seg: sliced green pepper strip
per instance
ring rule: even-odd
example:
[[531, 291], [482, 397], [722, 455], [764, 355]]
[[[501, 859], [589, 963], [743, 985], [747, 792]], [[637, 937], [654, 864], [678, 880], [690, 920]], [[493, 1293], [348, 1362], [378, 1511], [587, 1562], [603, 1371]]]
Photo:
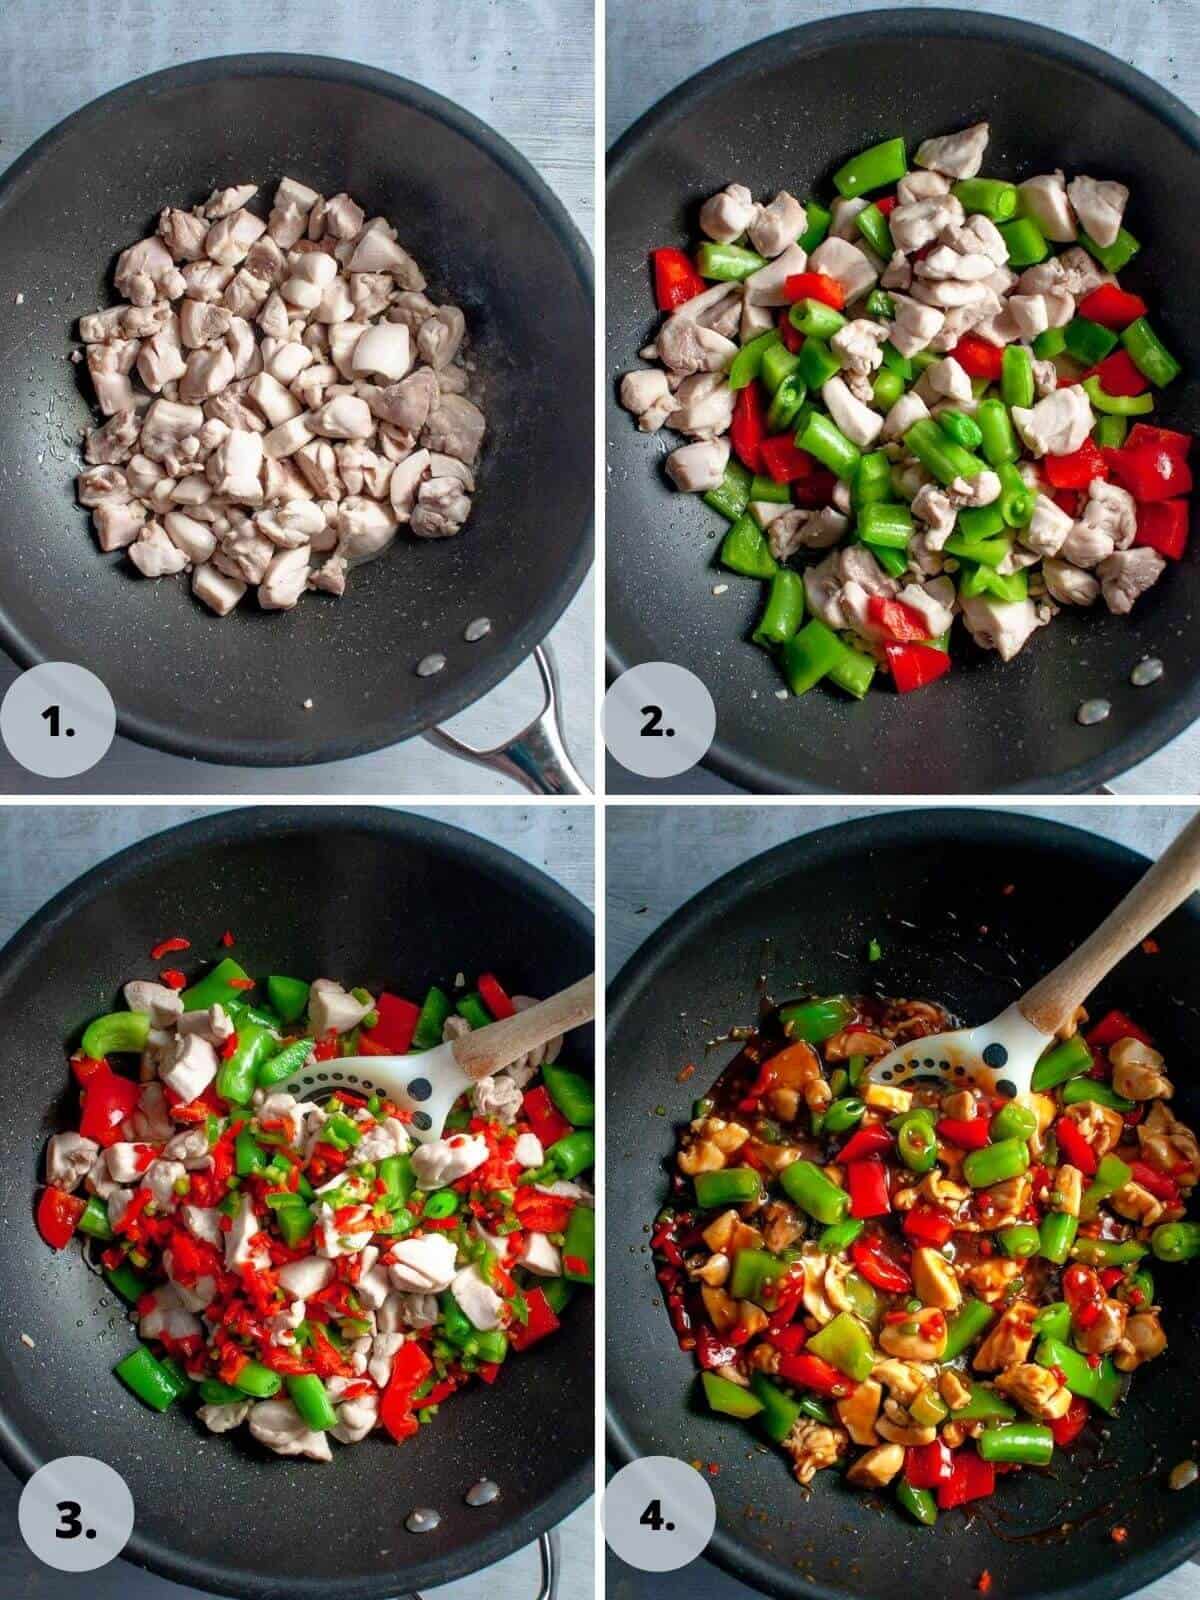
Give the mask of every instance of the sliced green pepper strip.
[[425, 996], [412, 1037], [413, 1049], [422, 1050], [433, 1048], [442, 1042], [444, 1025], [451, 1012], [451, 1002], [446, 993], [437, 986], [431, 986]]
[[885, 215], [875, 204], [870, 204], [857, 214], [854, 220], [858, 231], [874, 251], [886, 261], [891, 258], [894, 248], [891, 232]]
[[198, 1388], [201, 1401], [208, 1405], [222, 1405], [241, 1404], [246, 1398], [241, 1392], [218, 1380], [210, 1378], [200, 1379]]
[[948, 1363], [964, 1352], [984, 1331], [990, 1324], [994, 1315], [993, 1308], [986, 1303], [976, 1299], [967, 1299], [958, 1313], [949, 1320], [946, 1347], [940, 1359], [942, 1364]]
[[852, 485], [851, 493], [852, 505], [856, 511], [861, 511], [866, 505], [887, 501], [890, 497], [890, 484], [891, 462], [884, 452], [876, 451], [862, 457]]
[[842, 369], [840, 358], [833, 353], [827, 343], [821, 338], [809, 337], [805, 342], [796, 359], [796, 368], [811, 393], [816, 397], [825, 383]]
[[819, 1248], [822, 1253], [834, 1255], [843, 1254], [865, 1231], [866, 1223], [860, 1219], [848, 1218], [825, 1228], [819, 1238]]
[[804, 617], [805, 595], [803, 580], [798, 573], [790, 569], [780, 569], [772, 578], [764, 611], [752, 635], [752, 641], [766, 648], [782, 645], [796, 634]]
[[1027, 1258], [1038, 1252], [1041, 1242], [1041, 1238], [1038, 1227], [1030, 1223], [1019, 1223], [998, 1232], [997, 1238], [1005, 1254], [1013, 1258]]
[[1060, 1341], [1068, 1340], [1071, 1332], [1072, 1320], [1069, 1306], [1064, 1302], [1059, 1301], [1042, 1307], [1035, 1316], [1032, 1330], [1040, 1337], [1046, 1337]]
[[184, 1011], [205, 1010], [216, 1004], [226, 1006], [236, 1002], [245, 1002], [247, 990], [239, 985], [231, 983], [231, 979], [248, 980], [249, 976], [239, 963], [228, 957], [218, 962], [207, 975], [180, 995]]
[[562, 1178], [569, 1180], [573, 1179], [594, 1166], [596, 1154], [594, 1134], [590, 1128], [581, 1128], [555, 1142], [546, 1153], [547, 1158], [554, 1166]]
[[954, 442], [932, 418], [922, 418], [912, 425], [904, 435], [905, 444], [911, 454], [944, 485], [950, 485], [957, 476], [972, 477], [984, 470], [986, 463]]
[[110, 1013], [95, 1019], [85, 1030], [81, 1043], [82, 1052], [90, 1059], [99, 1061], [109, 1054], [139, 1054], [145, 1049], [150, 1027], [149, 1013], [126, 1011]]
[[810, 1161], [801, 1159], [787, 1166], [779, 1175], [779, 1182], [792, 1201], [817, 1221], [827, 1226], [843, 1221], [849, 1212], [850, 1196], [831, 1181], [817, 1165]]
[[271, 1398], [282, 1388], [282, 1380], [280, 1375], [251, 1358], [239, 1371], [232, 1385], [242, 1393], [257, 1399]]
[[470, 1025], [473, 1030], [487, 1026], [494, 1020], [478, 993], [472, 992], [463, 996], [457, 1001], [455, 1009]]
[[1031, 1109], [1014, 1101], [1010, 1101], [1001, 1108], [992, 1119], [989, 1128], [990, 1138], [995, 1141], [1011, 1138], [1019, 1138], [1027, 1141], [1037, 1129], [1037, 1116]]
[[117, 1267], [104, 1269], [104, 1278], [111, 1288], [123, 1299], [134, 1305], [151, 1287], [150, 1282], [138, 1274], [128, 1261], [123, 1261]]
[[1009, 1138], [979, 1149], [970, 1151], [963, 1161], [963, 1176], [972, 1188], [985, 1188], [1022, 1174], [1029, 1169], [1029, 1154], [1027, 1144], [1021, 1139]]
[[547, 1061], [542, 1068], [543, 1080], [551, 1099], [557, 1108], [573, 1127], [593, 1127], [595, 1120], [595, 1102], [593, 1084], [588, 1078], [557, 1063]]
[[700, 1375], [704, 1395], [709, 1407], [713, 1412], [747, 1420], [763, 1411], [763, 1403], [754, 1393], [712, 1371], [704, 1371]]
[[1096, 1267], [1124, 1266], [1136, 1263], [1149, 1253], [1150, 1247], [1136, 1241], [1121, 1242], [1094, 1238], [1077, 1238], [1074, 1243], [1072, 1254], [1074, 1258]]
[[1040, 263], [1049, 253], [1049, 244], [1032, 218], [1023, 217], [1006, 223], [999, 224], [999, 231], [1009, 252], [1008, 266], [1017, 271]]
[[904, 393], [905, 385], [900, 375], [882, 367], [875, 376], [872, 385], [872, 397], [875, 408], [886, 413]]
[[1192, 1260], [1200, 1255], [1200, 1223], [1183, 1221], [1159, 1224], [1151, 1235], [1150, 1245], [1155, 1257], [1163, 1262], [1176, 1263]]
[[976, 450], [981, 446], [983, 438], [982, 431], [975, 419], [956, 409], [950, 408], [940, 414], [938, 421], [944, 432], [956, 443], [969, 450]]
[[1052, 1431], [1048, 1426], [1025, 1421], [1013, 1421], [986, 1428], [976, 1438], [976, 1448], [980, 1457], [986, 1461], [1038, 1466], [1048, 1465], [1053, 1455], [1054, 1443]]
[[909, 1484], [906, 1478], [899, 1477], [896, 1492], [898, 1502], [920, 1526], [932, 1527], [939, 1517], [935, 1495], [928, 1489], [916, 1488]]
[[1066, 351], [1066, 336], [1064, 327], [1047, 328], [1034, 339], [1032, 347], [1035, 355], [1039, 360], [1053, 359]]
[[853, 157], [841, 166], [834, 175], [834, 184], [842, 198], [850, 198], [895, 184], [909, 172], [904, 138], [895, 137], [872, 146]]
[[719, 560], [723, 566], [743, 576], [762, 579], [771, 578], [778, 569], [778, 565], [770, 551], [767, 538], [749, 513], [741, 516], [729, 529], [721, 546]]
[[755, 1371], [750, 1378], [750, 1390], [762, 1406], [760, 1421], [764, 1431], [773, 1442], [782, 1443], [803, 1412], [799, 1403], [759, 1372]]
[[311, 1234], [316, 1220], [314, 1211], [302, 1200], [296, 1199], [292, 1204], [279, 1208], [276, 1213], [276, 1221], [285, 1242], [293, 1249]]
[[1066, 352], [1085, 366], [1095, 366], [1114, 350], [1118, 341], [1118, 335], [1108, 328], [1085, 317], [1077, 315], [1067, 325], [1064, 331]]
[[1118, 1094], [1109, 1084], [1085, 1077], [1071, 1079], [1061, 1090], [1062, 1104], [1069, 1105], [1091, 1101], [1126, 1114], [1135, 1108], [1136, 1103]]
[[1036, 493], [1026, 485], [1016, 466], [1010, 462], [1002, 462], [994, 469], [1001, 481], [1002, 491], [998, 502], [1003, 520], [1008, 528], [1019, 529], [1027, 526], [1031, 521], [1036, 501]]
[[1046, 1092], [1073, 1078], [1091, 1070], [1094, 1061], [1091, 1052], [1082, 1036], [1077, 1033], [1070, 1038], [1049, 1048], [1039, 1059], [1032, 1074], [1031, 1087], [1036, 1092]]
[[89, 1197], [77, 1224], [78, 1231], [100, 1240], [110, 1240], [114, 1235], [109, 1221], [106, 1203], [97, 1196], [93, 1195]]
[[1001, 384], [1001, 398], [1008, 407], [1030, 408], [1034, 404], [1036, 392], [1031, 353], [1028, 347], [1018, 344], [1011, 344], [1005, 347], [1002, 359]]
[[780, 384], [771, 400], [766, 419], [767, 433], [773, 436], [787, 431], [795, 422], [807, 398], [807, 387], [798, 373], [790, 373]]
[[564, 1236], [563, 1253], [564, 1276], [574, 1282], [594, 1284], [595, 1223], [594, 1213], [589, 1206], [578, 1204], [573, 1207]]
[[260, 1061], [256, 1071], [257, 1087], [267, 1088], [286, 1079], [305, 1066], [315, 1048], [316, 1040], [309, 1038], [298, 1040]]
[[1008, 221], [1016, 216], [1020, 197], [1016, 186], [1006, 181], [981, 177], [958, 180], [952, 185], [951, 192], [961, 203], [966, 212], [981, 214], [997, 224]]
[[792, 326], [809, 338], [816, 338], [827, 342], [846, 325], [846, 318], [839, 311], [823, 302], [811, 299], [806, 299], [794, 303], [789, 310], [788, 319]]
[[1081, 386], [1088, 397], [1095, 411], [1108, 415], [1124, 417], [1148, 415], [1153, 412], [1155, 405], [1154, 396], [1149, 393], [1133, 396], [1126, 395], [1114, 396], [1105, 392], [1097, 375], [1082, 380]]
[[1065, 1263], [1075, 1242], [1079, 1226], [1079, 1218], [1063, 1212], [1053, 1212], [1046, 1215], [1041, 1221], [1039, 1235], [1040, 1241], [1038, 1253], [1045, 1259], [1059, 1265]]
[[1079, 242], [1107, 271], [1115, 274], [1120, 272], [1138, 252], [1141, 247], [1140, 242], [1122, 226], [1114, 243], [1106, 246], [1099, 245], [1081, 228], [1079, 235]]
[[762, 1186], [758, 1172], [750, 1167], [734, 1167], [712, 1172], [696, 1173], [693, 1182], [698, 1205], [704, 1210], [748, 1203], [761, 1198]]
[[136, 1397], [155, 1410], [164, 1412], [177, 1397], [178, 1389], [174, 1378], [146, 1346], [142, 1345], [115, 1365], [113, 1372]]
[[1062, 1341], [1049, 1337], [1042, 1337], [1033, 1356], [1036, 1364], [1049, 1368], [1057, 1367], [1061, 1370], [1067, 1388], [1073, 1393], [1096, 1404], [1107, 1413], [1112, 1414], [1124, 1389], [1122, 1379], [1108, 1356], [1104, 1356], [1099, 1365], [1092, 1368], [1087, 1358]]
[[810, 198], [805, 205], [807, 221], [806, 229], [797, 242], [806, 254], [811, 254], [826, 237], [832, 220], [831, 212], [818, 202]]
[[1092, 431], [1092, 436], [1097, 445], [1103, 448], [1120, 448], [1124, 445], [1129, 429], [1128, 418], [1117, 415], [1104, 415], [1099, 417]]
[[700, 245], [696, 253], [698, 271], [703, 278], [716, 281], [739, 282], [768, 264], [765, 258], [751, 250], [732, 244], [725, 244], [709, 241]]
[[[853, 481], [861, 459], [861, 453], [856, 445], [849, 440], [829, 417], [820, 412], [813, 412], [798, 446], [812, 455], [843, 481]], [[810, 347], [811, 341], [805, 345], [805, 351]]]
[[761, 1304], [771, 1284], [788, 1271], [788, 1263], [781, 1258], [763, 1249], [753, 1248], [743, 1248], [736, 1253], [730, 1275], [728, 1292], [736, 1299], [749, 1299]]
[[243, 1127], [234, 1139], [235, 1163], [235, 1171], [239, 1177], [246, 1177], [263, 1171], [267, 1164], [267, 1157], [248, 1127]]
[[1003, 1397], [985, 1385], [971, 1382], [969, 1400], [964, 1406], [953, 1409], [950, 1416], [953, 1421], [1005, 1421], [1017, 1419], [1017, 1409]]
[[772, 328], [743, 345], [729, 366], [728, 381], [730, 389], [736, 391], [746, 387], [759, 375], [763, 358], [767, 351], [775, 345], [782, 343], [782, 337], [778, 329]]
[[864, 542], [904, 549], [914, 529], [914, 522], [912, 514], [907, 506], [882, 500], [869, 502], [859, 510], [857, 522], [858, 533]]
[[883, 343], [882, 350], [882, 364], [884, 368], [897, 374], [907, 383], [911, 381], [915, 375], [913, 362], [911, 358], [902, 355], [890, 341]]
[[335, 1428], [338, 1424], [338, 1417], [321, 1378], [314, 1374], [290, 1375], [285, 1379], [289, 1397], [301, 1417], [310, 1429], [325, 1431]]
[[[259, 1082], [259, 1070], [277, 1050], [278, 1040], [268, 1029], [248, 1023], [239, 1027], [237, 1035], [237, 1048], [232, 1056], [221, 1062], [216, 1079], [216, 1093], [226, 1101], [241, 1105], [249, 1103]], [[307, 1041], [310, 1047], [316, 1042]]]
[[871, 1336], [861, 1322], [848, 1312], [840, 1312], [816, 1334], [809, 1339], [806, 1349], [830, 1363], [857, 1383], [869, 1379], [875, 1360]]
[[302, 980], [282, 975], [270, 975], [267, 980], [267, 991], [270, 1004], [283, 1023], [296, 1023], [307, 1011], [310, 985]]
[[824, 624], [814, 617], [792, 638], [782, 646], [781, 666], [791, 692], [796, 695], [803, 695], [822, 680], [842, 658], [846, 648], [834, 633]]

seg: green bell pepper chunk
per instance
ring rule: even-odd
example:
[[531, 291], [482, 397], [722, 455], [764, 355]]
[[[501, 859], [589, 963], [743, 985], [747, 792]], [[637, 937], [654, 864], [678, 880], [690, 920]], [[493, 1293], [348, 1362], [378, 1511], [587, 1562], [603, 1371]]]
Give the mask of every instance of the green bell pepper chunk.
[[811, 199], [806, 202], [807, 228], [797, 242], [806, 254], [811, 254], [827, 235], [832, 219], [831, 212], [818, 202]]
[[783, 1005], [779, 1011], [779, 1019], [784, 1032], [789, 1040], [802, 1040], [809, 1043], [821, 1043], [845, 1027], [853, 1013], [853, 1006], [843, 997], [834, 996]]
[[1047, 1368], [1058, 1367], [1063, 1374], [1066, 1386], [1072, 1393], [1092, 1402], [1110, 1415], [1114, 1412], [1123, 1390], [1123, 1380], [1108, 1356], [1104, 1356], [1099, 1365], [1093, 1368], [1085, 1357], [1065, 1343], [1050, 1337], [1042, 1337], [1033, 1356], [1036, 1364]]
[[104, 1278], [111, 1288], [123, 1299], [134, 1305], [151, 1287], [149, 1281], [139, 1275], [128, 1261], [122, 1261], [117, 1267], [104, 1269]]
[[97, 1195], [91, 1195], [88, 1199], [83, 1212], [80, 1216], [77, 1225], [78, 1231], [101, 1240], [110, 1240], [114, 1236], [108, 1217], [107, 1205]]
[[800, 355], [789, 350], [785, 344], [780, 343], [771, 347], [764, 353], [761, 363], [759, 376], [768, 393], [772, 395], [777, 391], [786, 378], [799, 372], [801, 365]]
[[267, 980], [268, 1001], [283, 1023], [292, 1023], [297, 1021], [305, 1014], [308, 1004], [310, 985], [302, 980], [282, 975], [270, 975]]
[[163, 1412], [176, 1400], [179, 1390], [174, 1377], [144, 1344], [113, 1366], [113, 1372], [135, 1396], [157, 1411]]
[[746, 512], [728, 530], [721, 546], [719, 557], [721, 564], [742, 576], [763, 579], [771, 578], [779, 567], [771, 553], [766, 536], [750, 514]]
[[875, 1361], [871, 1336], [858, 1319], [846, 1312], [841, 1312], [808, 1341], [806, 1349], [823, 1358], [856, 1382], [865, 1381], [870, 1375]]
[[246, 990], [231, 983], [231, 979], [247, 980], [249, 976], [239, 963], [228, 957], [218, 962], [208, 973], [193, 986], [182, 993], [181, 1000], [184, 1011], [209, 1009], [217, 1003], [227, 1007], [232, 1003], [245, 1002]]
[[824, 1229], [819, 1239], [819, 1250], [826, 1254], [841, 1254], [848, 1250], [851, 1244], [863, 1234], [866, 1224], [861, 1219], [848, 1218]]
[[788, 319], [791, 325], [808, 338], [816, 338], [827, 342], [846, 325], [846, 318], [839, 311], [823, 302], [811, 299], [795, 302], [789, 310]]
[[810, 1161], [802, 1159], [792, 1163], [779, 1174], [779, 1182], [791, 1200], [815, 1220], [827, 1226], [843, 1221], [849, 1212], [850, 1196], [830, 1180], [818, 1166]]
[[991, 1323], [994, 1315], [993, 1308], [986, 1303], [976, 1299], [967, 1299], [958, 1313], [948, 1321], [948, 1333], [946, 1347], [940, 1359], [942, 1364], [950, 1362], [969, 1348]]
[[1095, 366], [1114, 350], [1119, 338], [1112, 330], [1085, 317], [1076, 315], [1064, 330], [1067, 353], [1084, 366]]
[[208, 1405], [222, 1405], [241, 1404], [246, 1398], [241, 1392], [218, 1380], [209, 1378], [199, 1380], [198, 1388], [201, 1402]]
[[1069, 1306], [1062, 1301], [1049, 1304], [1041, 1308], [1034, 1318], [1033, 1331], [1040, 1337], [1046, 1337], [1062, 1342], [1070, 1339], [1072, 1320]]
[[803, 619], [805, 603], [804, 582], [798, 573], [786, 568], [776, 572], [771, 580], [765, 609], [752, 635], [752, 641], [768, 649], [783, 644], [795, 635]]
[[1038, 1227], [1030, 1223], [1018, 1223], [999, 1231], [997, 1237], [1002, 1249], [1006, 1255], [1012, 1258], [1028, 1258], [1037, 1253], [1042, 1242]]
[[241, 1105], [249, 1103], [259, 1082], [259, 1069], [278, 1050], [278, 1040], [270, 1030], [251, 1023], [240, 1026], [237, 1035], [237, 1048], [232, 1056], [221, 1062], [216, 1079], [217, 1094], [226, 1101]]
[[561, 1177], [569, 1181], [594, 1166], [596, 1154], [594, 1134], [589, 1127], [577, 1130], [555, 1142], [546, 1153], [547, 1159], [554, 1165]]
[[[721, 483], [703, 495], [704, 502], [725, 517], [728, 522], [735, 522], [746, 510], [750, 501], [753, 475], [732, 455], [726, 465]], [[450, 1001], [442, 995], [449, 1013]], [[431, 994], [441, 995], [441, 990], [430, 990]]]
[[444, 1025], [451, 1012], [451, 1002], [445, 992], [437, 986], [431, 986], [425, 996], [413, 1033], [412, 1045], [417, 1051], [433, 1048], [442, 1042]]
[[745, 1247], [735, 1254], [727, 1291], [736, 1299], [747, 1299], [762, 1304], [764, 1299], [770, 1300], [769, 1288], [777, 1279], [788, 1271], [789, 1263], [763, 1249]]
[[998, 224], [998, 229], [1009, 252], [1008, 266], [1017, 271], [1040, 263], [1049, 253], [1049, 244], [1032, 218], [1022, 217], [1013, 221]]
[[254, 1138], [248, 1127], [243, 1127], [236, 1136], [234, 1141], [235, 1157], [235, 1169], [238, 1177], [246, 1177], [263, 1171], [267, 1165], [267, 1158], [263, 1150]]
[[1046, 1092], [1071, 1079], [1091, 1070], [1093, 1063], [1091, 1052], [1081, 1034], [1076, 1034], [1061, 1043], [1050, 1047], [1039, 1059], [1032, 1074], [1031, 1087], [1036, 1092]]
[[546, 1062], [542, 1068], [543, 1080], [552, 1102], [573, 1127], [593, 1127], [595, 1119], [595, 1103], [593, 1086], [590, 1080], [580, 1074], [553, 1062]]
[[251, 1358], [239, 1371], [233, 1382], [233, 1386], [245, 1395], [258, 1399], [270, 1398], [277, 1394], [282, 1386], [282, 1379], [280, 1375]]
[[767, 264], [766, 258], [751, 250], [732, 244], [725, 244], [709, 241], [700, 245], [696, 252], [697, 266], [700, 275], [706, 279], [727, 282], [739, 282], [758, 271]]
[[854, 220], [858, 231], [873, 250], [885, 260], [889, 260], [893, 253], [894, 247], [890, 230], [885, 214], [879, 210], [878, 206], [871, 204], [858, 213]]
[[302, 1068], [308, 1062], [317, 1042], [311, 1038], [302, 1038], [261, 1058], [256, 1069], [256, 1086], [265, 1089], [284, 1081]]
[[853, 198], [876, 189], [888, 187], [898, 182], [909, 171], [904, 138], [894, 137], [868, 148], [847, 161], [835, 172], [833, 181], [842, 198]]
[[316, 1218], [313, 1209], [302, 1200], [296, 1199], [292, 1204], [279, 1208], [276, 1212], [276, 1221], [286, 1244], [291, 1248], [295, 1248], [310, 1235], [315, 1225]]
[[747, 387], [759, 374], [763, 358], [767, 351], [775, 345], [782, 343], [782, 337], [778, 329], [772, 328], [741, 347], [730, 366], [728, 376], [729, 387], [735, 391]]
[[1109, 1084], [1088, 1078], [1080, 1077], [1067, 1082], [1061, 1091], [1060, 1097], [1064, 1106], [1090, 1101], [1124, 1113], [1132, 1111], [1136, 1103], [1119, 1095]]
[[388, 1209], [394, 1209], [407, 1203], [416, 1187], [416, 1178], [410, 1154], [405, 1153], [384, 1157], [379, 1164], [379, 1178], [385, 1187]]
[[1141, 247], [1140, 242], [1122, 226], [1114, 243], [1106, 246], [1098, 245], [1082, 228], [1079, 233], [1079, 242], [1107, 271], [1115, 274], [1120, 272], [1139, 251]]
[[989, 1131], [991, 1139], [995, 1141], [1011, 1138], [1016, 1138], [1028, 1141], [1037, 1128], [1037, 1116], [1031, 1109], [1014, 1101], [1010, 1101], [1001, 1108], [991, 1120]]
[[93, 1060], [102, 1060], [107, 1055], [124, 1053], [139, 1054], [144, 1050], [150, 1029], [150, 1018], [148, 1013], [132, 1011], [110, 1013], [95, 1019], [84, 1032], [81, 1045], [84, 1055]]
[[984, 1188], [1023, 1174], [1029, 1168], [1029, 1154], [1027, 1144], [1021, 1139], [1010, 1138], [969, 1152], [963, 1162], [963, 1176], [972, 1188]]
[[694, 1175], [693, 1182], [698, 1205], [704, 1210], [748, 1203], [761, 1199], [762, 1186], [758, 1171], [749, 1167], [734, 1167], [711, 1172], [704, 1172]]
[[458, 1000], [455, 1009], [469, 1023], [472, 1030], [487, 1026], [494, 1020], [478, 993], [472, 991]]
[[976, 1448], [980, 1457], [986, 1461], [1038, 1466], [1047, 1466], [1053, 1456], [1054, 1442], [1052, 1431], [1048, 1426], [1023, 1420], [999, 1424], [983, 1429], [976, 1441]]
[[760, 1419], [764, 1431], [773, 1442], [782, 1443], [803, 1412], [798, 1402], [773, 1383], [760, 1372], [756, 1371], [750, 1376], [750, 1390], [762, 1407]]
[[1017, 1409], [1003, 1397], [985, 1385], [971, 1382], [969, 1386], [971, 1391], [969, 1400], [964, 1406], [953, 1409], [950, 1414], [953, 1421], [1001, 1421], [1017, 1419]]
[[545, 1298], [556, 1315], [560, 1316], [576, 1292], [576, 1285], [561, 1277], [542, 1281], [542, 1290]]
[[1051, 1212], [1042, 1218], [1039, 1233], [1039, 1253], [1043, 1258], [1059, 1265], [1065, 1264], [1078, 1233], [1079, 1219], [1064, 1212]]
[[915, 1488], [903, 1477], [899, 1477], [896, 1492], [898, 1502], [919, 1525], [931, 1527], [936, 1523], [938, 1516], [936, 1498], [930, 1490]]

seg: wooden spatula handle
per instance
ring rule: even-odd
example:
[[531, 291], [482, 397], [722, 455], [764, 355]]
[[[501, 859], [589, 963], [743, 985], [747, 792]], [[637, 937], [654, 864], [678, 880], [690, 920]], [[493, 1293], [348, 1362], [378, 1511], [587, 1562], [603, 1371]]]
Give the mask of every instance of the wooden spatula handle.
[[1200, 815], [1188, 824], [1158, 860], [1092, 935], [1054, 970], [1033, 987], [1019, 1003], [1020, 1010], [1031, 1023], [1049, 1036], [1066, 1024], [1096, 986], [1127, 953], [1140, 942], [1200, 885]]
[[595, 1013], [595, 976], [590, 974], [570, 987], [535, 1005], [455, 1040], [451, 1048], [459, 1066], [473, 1080], [481, 1079], [507, 1066], [561, 1034], [591, 1020]]

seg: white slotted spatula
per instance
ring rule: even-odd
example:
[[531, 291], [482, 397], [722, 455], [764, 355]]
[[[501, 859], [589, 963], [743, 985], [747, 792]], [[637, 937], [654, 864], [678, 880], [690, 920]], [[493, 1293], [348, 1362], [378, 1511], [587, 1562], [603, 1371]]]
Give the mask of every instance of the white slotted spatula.
[[1090, 937], [1020, 999], [987, 1024], [915, 1039], [873, 1062], [865, 1074], [872, 1082], [901, 1087], [912, 1078], [939, 1079], [950, 1084], [969, 1084], [1006, 1099], [1030, 1091], [1033, 1071], [1041, 1054], [1101, 980], [1200, 884], [1200, 816], [1195, 817]]
[[563, 1033], [593, 1019], [595, 1009], [594, 973], [534, 1006], [423, 1052], [400, 1056], [354, 1056], [316, 1062], [311, 1059], [272, 1088], [304, 1095], [342, 1087], [364, 1094], [380, 1093], [414, 1114], [410, 1129], [416, 1141], [424, 1142], [441, 1137], [446, 1117], [458, 1097], [477, 1081], [509, 1065]]

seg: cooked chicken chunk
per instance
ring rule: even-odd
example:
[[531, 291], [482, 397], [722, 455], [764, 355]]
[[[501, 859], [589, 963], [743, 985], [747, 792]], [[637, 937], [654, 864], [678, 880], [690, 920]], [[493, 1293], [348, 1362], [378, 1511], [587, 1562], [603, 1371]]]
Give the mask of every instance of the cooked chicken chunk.
[[1078, 176], [1067, 186], [1069, 198], [1080, 223], [1090, 238], [1098, 245], [1109, 246], [1116, 241], [1129, 198], [1129, 188], [1117, 182], [1097, 180], [1086, 176]]
[[1104, 600], [1110, 611], [1116, 614], [1128, 614], [1138, 597], [1154, 585], [1165, 570], [1166, 560], [1150, 547], [1137, 547], [1111, 554], [1100, 561], [1097, 568]]
[[979, 173], [990, 134], [989, 126], [985, 121], [953, 134], [927, 139], [919, 146], [914, 159], [915, 166], [926, 168], [954, 179], [973, 178]]

